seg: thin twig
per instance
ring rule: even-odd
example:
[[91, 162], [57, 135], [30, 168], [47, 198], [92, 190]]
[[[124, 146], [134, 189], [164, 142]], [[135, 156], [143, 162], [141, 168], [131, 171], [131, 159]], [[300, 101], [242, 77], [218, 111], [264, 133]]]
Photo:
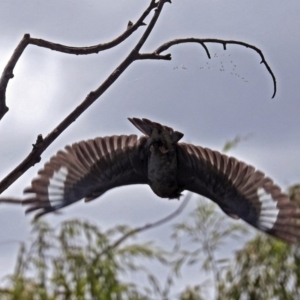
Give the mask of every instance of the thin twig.
[[138, 59], [143, 60], [147, 59], [160, 60], [171, 60], [171, 54], [161, 55], [160, 55], [156, 53], [145, 53], [143, 54], [138, 54]]
[[222, 44], [225, 51], [227, 44], [231, 44], [240, 45], [253, 50], [259, 54], [261, 58], [261, 64], [264, 64], [267, 70], [272, 78], [274, 87], [274, 91], [272, 97], [273, 98], [275, 97], [277, 89], [277, 85], [275, 76], [273, 72], [268, 64], [265, 59], [263, 53], [260, 49], [255, 46], [241, 41], [231, 40], [226, 40], [210, 38], [201, 39], [199, 38], [184, 38], [180, 39], [176, 39], [167, 42], [158, 47], [153, 53], [146, 53], [140, 54], [140, 57], [144, 59], [159, 59], [161, 53], [166, 50], [175, 45], [186, 43], [198, 43], [204, 48], [207, 55], [210, 60], [211, 57], [209, 51], [205, 44], [206, 43], [215, 43]]
[[0, 79], [0, 121], [2, 118], [8, 110], [8, 108], [6, 105], [5, 96], [7, 85], [10, 79], [14, 77], [13, 72], [15, 66], [27, 45], [28, 45], [29, 35], [27, 34], [26, 33], [16, 48], [14, 52], [3, 71], [2, 75]]
[[126, 39], [135, 31], [141, 26], [145, 26], [144, 20], [149, 14], [158, 4], [152, 1], [148, 7], [139, 19], [135, 23], [130, 26], [128, 26], [126, 31], [119, 36], [113, 40], [107, 43], [103, 43], [92, 46], [86, 47], [76, 47], [68, 46], [56, 43], [54, 43], [41, 39], [31, 38], [29, 44], [35, 45], [41, 47], [47, 48], [53, 50], [69, 54], [80, 55], [96, 54], [100, 52], [114, 47], [118, 45]]
[[135, 228], [115, 241], [115, 242], [106, 248], [100, 255], [102, 255], [107, 252], [117, 247], [127, 239], [132, 236], [143, 231], [157, 227], [164, 224], [168, 222], [179, 215], [184, 210], [191, 198], [192, 194], [193, 193], [188, 193], [179, 207], [172, 213], [166, 217], [163, 218], [153, 223], [147, 224], [143, 226]]
[[37, 141], [33, 146], [33, 148], [27, 157], [10, 173], [0, 182], [0, 195], [5, 190], [24, 173], [32, 166], [39, 162], [41, 158], [40, 156], [55, 139], [87, 109], [92, 104], [113, 84], [132, 62], [139, 59], [139, 54], [135, 51], [142, 47], [154, 26], [162, 9], [165, 2], [170, 2], [167, 0], [160, 0], [157, 4], [152, 0], [149, 7], [154, 8], [157, 6], [155, 13], [145, 31], [148, 34], [144, 34], [137, 44], [124, 60], [108, 77], [97, 89], [89, 93], [85, 99], [51, 132], [43, 139], [41, 135], [38, 136]]
[[0, 121], [8, 110], [6, 103], [6, 98], [5, 96], [8, 83], [10, 79], [14, 77], [13, 71], [17, 63], [25, 48], [30, 44], [60, 52], [77, 55], [86, 55], [96, 53], [115, 47], [126, 39], [135, 31], [141, 26], [147, 25], [143, 22], [145, 19], [153, 9], [157, 7], [157, 3], [155, 1], [151, 1], [150, 5], [148, 7], [137, 21], [132, 26], [128, 26], [125, 32], [113, 40], [107, 43], [104, 43], [88, 47], [73, 47], [51, 42], [41, 39], [31, 38], [29, 34], [25, 34], [13, 53], [4, 70], [0, 79]]
[[[137, 44], [134, 49], [136, 53], [139, 53], [140, 50], [149, 36], [155, 25], [157, 21], [165, 3], [167, 2], [171, 3], [171, 1], [169, 0], [160, 0], [156, 9], [155, 8], [155, 13], [148, 26], [141, 38]], [[155, 0], [152, 0], [151, 3], [155, 4]]]
[[6, 198], [2, 197], [4, 198], [0, 198], [0, 203], [4, 203], [15, 204], [19, 204], [21, 205], [23, 200], [21, 199], [16, 198], [12, 198], [8, 197]]
[[[151, 0], [150, 5], [136, 24], [129, 27], [126, 32], [133, 28], [142, 25], [140, 22], [148, 15], [151, 10], [155, 8], [155, 12], [150, 22], [141, 38], [133, 49], [124, 60], [98, 88], [94, 91], [90, 92], [84, 100], [51, 132], [43, 139], [41, 135], [38, 136], [37, 142], [33, 145], [33, 149], [23, 161], [10, 173], [0, 182], [0, 194], [5, 190], [16, 180], [32, 166], [41, 160], [40, 156], [51, 143], [94, 102], [110, 87], [127, 68], [130, 64], [136, 60], [145, 59], [152, 59], [171, 60], [171, 54], [161, 55], [160, 53], [177, 44], [194, 42], [201, 44], [210, 59], [210, 55], [205, 43], [221, 43], [226, 50], [226, 44], [234, 44], [241, 45], [254, 50], [261, 56], [262, 60], [273, 79], [274, 85], [274, 98], [276, 91], [276, 79], [271, 69], [265, 60], [261, 50], [254, 46], [243, 42], [231, 40], [209, 39], [187, 38], [173, 40], [163, 44], [152, 53], [138, 53], [149, 36], [156, 23], [165, 3], [171, 0], [160, 0], [157, 2]], [[25, 35], [23, 39], [20, 43], [6, 67], [0, 80], [0, 120], [7, 110], [5, 103], [5, 91], [9, 79], [13, 77], [13, 68], [18, 60], [30, 39], [29, 35]]]

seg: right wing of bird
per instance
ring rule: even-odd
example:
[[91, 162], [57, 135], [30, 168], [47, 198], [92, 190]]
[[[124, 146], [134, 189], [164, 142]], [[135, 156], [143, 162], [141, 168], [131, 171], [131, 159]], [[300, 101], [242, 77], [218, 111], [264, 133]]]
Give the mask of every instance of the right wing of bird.
[[240, 218], [258, 229], [289, 242], [295, 242], [300, 240], [300, 214], [297, 204], [290, 201], [288, 195], [284, 194], [278, 186], [274, 184], [272, 180], [253, 167], [237, 160], [210, 149], [183, 143], [178, 143], [178, 182], [183, 188], [207, 197], [217, 203], [225, 213], [234, 218]]

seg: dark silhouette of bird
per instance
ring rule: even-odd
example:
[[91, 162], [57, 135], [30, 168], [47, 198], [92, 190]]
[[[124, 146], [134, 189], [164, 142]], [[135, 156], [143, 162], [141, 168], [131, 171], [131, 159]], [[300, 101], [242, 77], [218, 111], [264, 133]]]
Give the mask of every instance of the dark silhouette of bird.
[[206, 148], [185, 143], [178, 143], [183, 134], [167, 126], [145, 119], [129, 118], [130, 122], [145, 135], [139, 138], [135, 135], [109, 136], [81, 142], [65, 147], [65, 151], [60, 151], [38, 172], [39, 177], [33, 180], [29, 188], [25, 189], [24, 193], [33, 193], [34, 195], [24, 200], [24, 204], [30, 205], [26, 212], [37, 211], [36, 217], [55, 211], [84, 198], [86, 202], [96, 199], [110, 189], [121, 186], [136, 184], [148, 184], [157, 196], [170, 199], [179, 199], [183, 191], [187, 190], [202, 195], [217, 203], [224, 212], [230, 217], [243, 220], [258, 229], [288, 242], [297, 242], [300, 238], [300, 213], [296, 204], [290, 200], [272, 180], [253, 167], [235, 159]]

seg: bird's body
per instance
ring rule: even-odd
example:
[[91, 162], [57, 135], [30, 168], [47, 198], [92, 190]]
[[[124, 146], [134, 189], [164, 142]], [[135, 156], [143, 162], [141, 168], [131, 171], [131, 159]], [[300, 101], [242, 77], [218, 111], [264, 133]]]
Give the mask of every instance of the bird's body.
[[148, 182], [151, 188], [156, 195], [163, 198], [167, 198], [171, 199], [180, 197], [182, 189], [179, 188], [177, 180], [177, 172], [178, 168], [177, 163], [177, 149], [176, 145], [177, 141], [174, 143], [170, 134], [166, 131], [158, 132], [158, 130], [154, 130], [151, 135], [147, 142], [148, 158]]
[[59, 151], [39, 172], [39, 176], [25, 192], [36, 194], [23, 202], [31, 205], [26, 211], [40, 210], [37, 217], [49, 212], [54, 211], [84, 198], [86, 202], [93, 200], [112, 188], [133, 184], [148, 184], [156, 195], [162, 198], [179, 199], [182, 191], [187, 190], [197, 193], [206, 197], [217, 203], [225, 213], [234, 218], [240, 218], [259, 229], [289, 242], [300, 240], [300, 214], [296, 205], [267, 177], [263, 173], [244, 163], [215, 151], [190, 144], [178, 143], [183, 135], [169, 127], [144, 119], [128, 119], [146, 135], [138, 139], [136, 135], [104, 137], [77, 143], [66, 147], [66, 151]]

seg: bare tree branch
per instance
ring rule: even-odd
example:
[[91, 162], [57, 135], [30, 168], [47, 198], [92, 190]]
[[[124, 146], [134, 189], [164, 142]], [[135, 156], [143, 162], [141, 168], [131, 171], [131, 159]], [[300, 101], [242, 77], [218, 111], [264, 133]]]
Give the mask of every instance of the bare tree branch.
[[14, 77], [13, 72], [13, 70], [19, 58], [22, 54], [27, 45], [28, 45], [29, 35], [25, 34], [23, 38], [15, 50], [12, 56], [8, 62], [4, 70], [0, 79], [0, 121], [2, 118], [8, 110], [8, 108], [6, 105], [5, 96], [7, 85], [10, 79]]
[[145, 19], [154, 8], [158, 6], [156, 2], [152, 0], [149, 6], [134, 25], [130, 20], [127, 29], [127, 30], [119, 36], [113, 40], [109, 42], [87, 47], [73, 47], [50, 42], [45, 40], [41, 39], [30, 38], [29, 44], [35, 45], [41, 47], [47, 48], [53, 50], [65, 53], [77, 55], [81, 55], [96, 54], [102, 51], [115, 47], [126, 39], [135, 31], [141, 26], [147, 25], [143, 22]]
[[143, 53], [145, 54], [140, 54], [138, 55], [138, 59], [143, 60], [147, 59], [160, 60], [171, 60], [172, 58], [171, 59], [171, 54], [161, 55], [160, 55], [156, 53]]
[[[142, 47], [153, 28], [159, 16], [164, 4], [170, 0], [160, 0], [153, 16], [142, 37], [134, 48], [124, 60], [108, 77], [96, 90], [89, 93], [82, 103], [75, 108], [58, 126], [43, 139], [41, 134], [38, 136], [37, 140], [28, 156], [10, 173], [0, 182], [0, 195], [5, 190], [24, 173], [32, 166], [39, 162], [41, 158], [40, 156], [51, 143], [72, 123], [93, 103], [110, 87], [127, 68], [134, 61], [139, 59], [138, 49]], [[155, 0], [152, 0], [149, 7], [156, 7]]]
[[127, 239], [132, 236], [143, 231], [157, 227], [164, 224], [168, 222], [179, 215], [185, 208], [189, 202], [192, 196], [192, 193], [188, 193], [179, 207], [172, 213], [166, 217], [163, 218], [153, 223], [150, 223], [140, 227], [138, 227], [132, 230], [118, 239], [101, 253], [101, 255], [117, 247]]
[[141, 17], [137, 20], [135, 24], [131, 23], [127, 27], [126, 31], [116, 38], [108, 43], [104, 43], [93, 46], [87, 47], [73, 47], [51, 42], [41, 39], [31, 38], [29, 34], [25, 34], [13, 53], [4, 70], [0, 79], [0, 121], [8, 110], [6, 103], [6, 91], [9, 80], [14, 78], [13, 71], [17, 63], [25, 48], [29, 45], [35, 45], [41, 47], [47, 48], [52, 50], [69, 54], [80, 55], [97, 54], [98, 52], [106, 50], [115, 47], [126, 39], [135, 31], [141, 26], [147, 25], [143, 22], [145, 19], [153, 9], [157, 7], [158, 3], [155, 3], [155, 1], [151, 1], [150, 5], [148, 7], [144, 12]]
[[[208, 38], [203, 39], [197, 38], [184, 38], [180, 39], [176, 39], [165, 43], [160, 46], [152, 53], [140, 53], [140, 59], [163, 59], [159, 54], [166, 50], [175, 45], [186, 43], [197, 43], [201, 45], [205, 50], [209, 59], [211, 58], [209, 51], [205, 44], [206, 43], [215, 43], [222, 44], [225, 51], [227, 44], [231, 44], [240, 45], [254, 50], [260, 55], [261, 59], [261, 64], [264, 64], [271, 76], [273, 81], [274, 89], [273, 93], [272, 98], [274, 98], [277, 90], [277, 85], [275, 76], [273, 72], [268, 64], [265, 59], [263, 53], [260, 49], [255, 46], [241, 41], [231, 40], [227, 40]], [[171, 59], [171, 55], [169, 53], [170, 57]]]
[[[31, 151], [23, 161], [10, 173], [0, 182], [0, 194], [5, 190], [16, 180], [32, 166], [41, 160], [41, 155], [50, 144], [95, 101], [110, 87], [127, 68], [133, 61], [144, 59], [171, 60], [171, 54], [161, 55], [161, 53], [174, 45], [193, 42], [201, 44], [210, 59], [210, 52], [204, 43], [221, 43], [226, 50], [226, 44], [234, 44], [241, 45], [254, 50], [259, 54], [262, 60], [273, 79], [274, 87], [274, 98], [276, 91], [276, 79], [271, 69], [265, 60], [262, 51], [254, 46], [243, 42], [231, 40], [209, 39], [190, 38], [176, 39], [163, 44], [152, 53], [138, 53], [146, 41], [154, 27], [166, 2], [172, 2], [169, 0], [160, 0], [156, 2], [152, 0], [150, 4], [138, 21], [133, 25], [129, 22], [127, 30], [118, 38], [110, 43], [110, 48], [121, 42], [140, 26], [144, 24], [143, 21], [152, 9], [156, 9], [152, 17], [148, 26], [140, 39], [133, 49], [123, 61], [108, 77], [97, 89], [89, 93], [83, 101], [56, 127], [43, 139], [42, 135], [39, 135]], [[0, 120], [8, 109], [5, 103], [5, 92], [9, 79], [13, 77], [13, 69], [26, 46], [34, 41], [37, 45], [47, 47], [47, 48], [72, 54], [89, 54], [97, 48], [92, 49], [88, 47], [83, 48], [67, 47], [62, 45], [56, 44], [41, 40], [33, 39], [26, 34], [17, 47], [6, 67], [0, 79]], [[97, 51], [108, 49], [108, 44], [98, 45]]]
[[6, 198], [2, 197], [4, 198], [0, 198], [0, 203], [16, 204], [18, 204], [22, 205], [22, 201], [23, 201], [22, 199], [14, 198]]
[[[167, 2], [171, 3], [171, 0], [160, 0], [156, 9], [155, 8], [155, 13], [148, 26], [141, 38], [137, 44], [134, 48], [134, 50], [137, 54], [139, 52], [141, 48], [144, 44], [149, 36], [155, 25], [157, 21], [165, 3]], [[155, 1], [156, 0], [152, 0], [151, 2], [154, 6]]]

